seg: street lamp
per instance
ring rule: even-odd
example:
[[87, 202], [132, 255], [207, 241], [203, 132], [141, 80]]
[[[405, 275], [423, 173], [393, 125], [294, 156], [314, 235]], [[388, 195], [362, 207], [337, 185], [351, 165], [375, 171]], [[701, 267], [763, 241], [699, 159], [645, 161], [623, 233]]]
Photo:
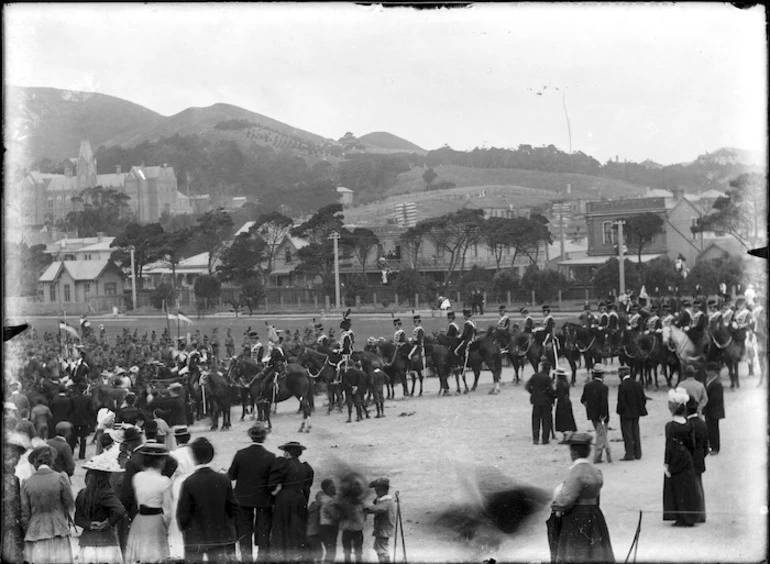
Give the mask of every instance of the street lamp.
[[618, 220], [613, 222], [617, 229], [617, 233], [618, 235], [617, 240], [619, 264], [619, 297], [625, 294], [625, 273], [624, 268], [625, 246], [623, 236], [623, 227], [625, 224], [625, 220]]
[[135, 248], [133, 245], [129, 247], [131, 260], [131, 267], [132, 289], [132, 309], [136, 311], [137, 305], [137, 293], [136, 280], [135, 257]]
[[340, 238], [340, 234], [336, 231], [333, 231], [328, 237], [333, 240], [334, 263], [335, 285], [335, 299], [336, 307], [339, 311], [341, 308], [341, 295], [340, 288], [339, 263], [338, 242]]

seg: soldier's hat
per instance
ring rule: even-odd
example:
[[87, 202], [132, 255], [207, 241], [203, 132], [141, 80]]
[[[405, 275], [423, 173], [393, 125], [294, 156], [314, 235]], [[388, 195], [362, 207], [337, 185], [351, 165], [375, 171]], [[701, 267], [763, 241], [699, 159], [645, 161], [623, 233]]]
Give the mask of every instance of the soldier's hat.
[[614, 302], [609, 302], [606, 307], [609, 309], [615, 309], [615, 305]]
[[314, 322], [314, 328], [317, 329], [323, 329], [323, 324], [321, 323], [316, 322], [315, 324]]
[[661, 307], [664, 311], [670, 311], [671, 307], [668, 303], [663, 303]]
[[[690, 307], [692, 304], [689, 300], [685, 299], [681, 301], [681, 306], [684, 307]], [[696, 302], [697, 304], [697, 301]]]
[[521, 307], [519, 311], [521, 314], [525, 314], [529, 313], [527, 308], [525, 307]]
[[604, 300], [602, 300], [598, 302], [598, 306], [599, 308], [604, 307], [607, 305]]
[[546, 310], [550, 311], [550, 305], [546, 304], [543, 304], [542, 307], [542, 311], [546, 311]]
[[463, 315], [467, 317], [472, 315], [472, 313], [471, 309], [467, 308], [464, 308], [462, 311]]
[[710, 298], [709, 300], [708, 298], [707, 305], [710, 307], [716, 307], [718, 304], [717, 300], [714, 298]]
[[418, 314], [413, 316], [413, 321], [421, 321], [421, 316]]
[[400, 318], [394, 318], [393, 321], [393, 326], [401, 324], [402, 322]]
[[455, 317], [455, 312], [453, 311], [447, 311], [447, 317], [450, 318], [454, 319]]
[[591, 445], [593, 441], [592, 442], [592, 437], [589, 433], [579, 432], [573, 433], [560, 444], [575, 445]]
[[638, 304], [634, 303], [629, 307], [630, 311], [638, 311], [639, 307]]
[[736, 300], [736, 305], [738, 306], [742, 305], [746, 303], [746, 299], [743, 297], [738, 297]]
[[250, 331], [248, 334], [249, 337], [254, 338], [258, 338], [259, 336], [258, 332], [254, 331]]
[[369, 483], [369, 488], [390, 488], [390, 483], [388, 477], [380, 477]]
[[722, 304], [723, 306], [727, 305], [731, 305], [731, 300], [729, 296], [726, 296], [723, 300]]
[[584, 306], [584, 310], [589, 311], [591, 310], [591, 307], [589, 303], [585, 303]]
[[347, 330], [351, 327], [351, 320], [347, 318], [344, 318], [340, 324], [340, 328]]
[[501, 304], [498, 308], [498, 310], [502, 312], [505, 311], [506, 311], [506, 306]]

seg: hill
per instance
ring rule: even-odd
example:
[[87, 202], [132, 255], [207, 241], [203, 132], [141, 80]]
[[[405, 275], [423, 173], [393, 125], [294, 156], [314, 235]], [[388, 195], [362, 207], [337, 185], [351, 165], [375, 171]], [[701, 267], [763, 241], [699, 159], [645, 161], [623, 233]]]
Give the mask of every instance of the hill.
[[7, 86], [6, 91], [6, 107], [11, 109], [7, 115], [6, 145], [14, 158], [25, 165], [44, 157], [57, 161], [78, 155], [81, 140], [89, 140], [94, 148], [110, 139], [136, 128], [150, 127], [164, 119], [161, 115], [140, 105], [110, 95], [43, 87], [23, 87]]
[[376, 149], [382, 149], [390, 151], [419, 153], [424, 155], [427, 151], [413, 143], [390, 133], [386, 132], [372, 132], [359, 137], [358, 140], [367, 146]]
[[[540, 190], [551, 193], [552, 197], [565, 194], [567, 184], [571, 185], [571, 195], [575, 198], [599, 199], [603, 196], [609, 198], [621, 198], [639, 194], [643, 192], [642, 186], [611, 178], [598, 177], [575, 173], [561, 173], [503, 168], [474, 168], [455, 165], [444, 165], [433, 167], [438, 176], [434, 182], [452, 182], [458, 187], [511, 186]], [[426, 191], [426, 184], [422, 177], [424, 170], [420, 167], [416, 167], [399, 175], [396, 184], [385, 192], [384, 196], [419, 193]], [[439, 194], [441, 191], [432, 191], [427, 194]]]
[[230, 104], [218, 103], [204, 108], [189, 108], [155, 123], [138, 127], [113, 137], [106, 142], [106, 146], [115, 145], [130, 147], [146, 142], [156, 141], [163, 137], [171, 137], [175, 135], [208, 135], [214, 137], [240, 140], [239, 145], [251, 142], [261, 145], [269, 145], [279, 148], [291, 148], [311, 150], [315, 147], [319, 148], [330, 141], [323, 137], [288, 125], [263, 115]]

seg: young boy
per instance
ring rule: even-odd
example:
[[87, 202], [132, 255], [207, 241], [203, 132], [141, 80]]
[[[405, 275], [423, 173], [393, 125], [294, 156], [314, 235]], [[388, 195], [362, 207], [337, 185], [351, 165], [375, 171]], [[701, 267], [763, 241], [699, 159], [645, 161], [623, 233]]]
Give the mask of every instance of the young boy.
[[315, 563], [319, 563], [323, 561], [323, 546], [320, 534], [320, 517], [321, 499], [324, 494], [322, 491], [317, 492], [314, 500], [308, 507], [308, 516], [306, 533], [308, 554], [311, 562]]
[[378, 368], [374, 370], [373, 377], [373, 398], [375, 403], [377, 414], [374, 418], [380, 418], [385, 416], [384, 409], [384, 403], [383, 388], [386, 382], [387, 375], [380, 369]]
[[370, 483], [369, 487], [374, 489], [377, 497], [372, 504], [365, 507], [365, 513], [374, 515], [373, 531], [374, 541], [374, 549], [380, 563], [386, 563], [390, 562], [389, 555], [389, 539], [393, 535], [396, 521], [396, 506], [394, 500], [389, 494], [389, 479], [385, 477], [381, 477]]
[[322, 491], [318, 500], [320, 505], [319, 512], [319, 534], [322, 542], [325, 548], [325, 553], [324, 562], [330, 563], [335, 561], [338, 535], [339, 521], [339, 515], [336, 496], [336, 487], [333, 479], [327, 478], [322, 481], [321, 486]]

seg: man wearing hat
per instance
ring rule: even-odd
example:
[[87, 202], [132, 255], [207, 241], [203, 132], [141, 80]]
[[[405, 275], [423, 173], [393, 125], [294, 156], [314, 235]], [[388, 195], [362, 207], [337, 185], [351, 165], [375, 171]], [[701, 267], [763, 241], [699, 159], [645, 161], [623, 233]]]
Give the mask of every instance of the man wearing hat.
[[661, 319], [659, 316], [659, 309], [657, 305], [653, 305], [651, 313], [647, 320], [646, 327], [646, 334], [654, 333], [660, 335], [662, 331]]
[[530, 315], [528, 309], [525, 307], [523, 307], [519, 310], [524, 319], [522, 330], [526, 333], [533, 333], [534, 329], [534, 320]]
[[393, 325], [395, 329], [394, 334], [393, 341], [397, 349], [401, 346], [407, 343], [406, 334], [402, 327], [402, 323], [400, 318], [393, 318]]
[[225, 350], [228, 358], [232, 358], [235, 354], [235, 344], [233, 339], [232, 334], [231, 328], [227, 328], [227, 334], [225, 340]]
[[350, 357], [353, 353], [353, 349], [355, 336], [351, 328], [352, 326], [352, 322], [348, 316], [350, 312], [349, 308], [344, 315], [340, 327], [342, 330], [340, 336], [338, 352], [341, 354], [346, 365], [350, 366]]
[[586, 328], [592, 328], [595, 324], [595, 319], [591, 311], [591, 307], [589, 303], [584, 303], [584, 311], [580, 314], [579, 319], [582, 326]]
[[236, 452], [227, 474], [231, 481], [236, 481], [234, 492], [237, 505], [236, 514], [237, 533], [239, 541], [241, 561], [252, 562], [252, 545], [258, 546], [257, 562], [270, 562], [270, 534], [272, 523], [272, 497], [268, 486], [271, 470], [275, 464], [276, 455], [266, 449], [263, 445], [269, 430], [264, 422], [257, 421], [247, 432], [253, 444]]
[[458, 326], [455, 321], [455, 313], [452, 311], [447, 311], [447, 319], [449, 324], [446, 331], [446, 336], [451, 338], [452, 337], [459, 337], [460, 331]]
[[638, 332], [640, 328], [641, 314], [639, 313], [639, 309], [638, 305], [634, 303], [630, 306], [629, 311], [630, 315], [628, 321], [629, 330], [636, 332]]
[[86, 390], [84, 385], [76, 385], [71, 400], [71, 406], [72, 410], [70, 421], [73, 426], [73, 431], [70, 442], [73, 453], [79, 441], [78, 460], [84, 460], [88, 435], [95, 426], [96, 420], [96, 414], [94, 411], [92, 395], [85, 393]]
[[671, 310], [669, 303], [665, 303], [661, 306], [662, 314], [660, 322], [661, 328], [664, 327], [673, 325], [675, 323], [676, 319]]
[[722, 313], [718, 306], [718, 302], [716, 298], [709, 298], [707, 303], [708, 305], [708, 315], [707, 326], [710, 333], [714, 335], [722, 324]]
[[708, 323], [708, 319], [702, 308], [705, 305], [700, 298], [693, 301], [694, 312], [692, 318], [692, 326], [687, 332], [693, 343], [700, 343], [706, 331]]
[[416, 357], [419, 361], [420, 366], [424, 369], [425, 367], [425, 356], [424, 345], [425, 331], [421, 324], [421, 316], [418, 314], [413, 315], [413, 322], [414, 326], [412, 336], [412, 347], [408, 355], [408, 359], [411, 361], [417, 355]]
[[61, 421], [69, 421], [72, 407], [70, 399], [66, 392], [66, 388], [60, 384], [58, 396], [54, 397], [50, 404], [50, 407], [52, 415], [52, 420], [51, 422], [53, 428]]
[[708, 395], [704, 384], [696, 379], [697, 370], [692, 364], [688, 364], [684, 369], [685, 379], [677, 385], [686, 390], [690, 398], [694, 398], [698, 403], [697, 415], [702, 418], [703, 408], [708, 404]]
[[539, 338], [539, 342], [545, 346], [552, 340], [555, 323], [553, 316], [551, 314], [549, 305], [545, 304], [542, 307], [542, 312], [544, 317], [541, 326], [536, 329], [536, 334]]
[[552, 409], [554, 394], [549, 374], [550, 364], [546, 356], [541, 357], [541, 370], [532, 375], [526, 384], [525, 389], [530, 395], [530, 402], [532, 405], [532, 413], [531, 420], [533, 444], [539, 444], [540, 430], [542, 426], [542, 444], [544, 445], [549, 443], [551, 435], [552, 421]]
[[675, 323], [676, 326], [685, 331], [688, 331], [692, 325], [693, 319], [692, 303], [687, 299], [681, 301], [679, 314], [677, 319]]
[[87, 353], [85, 347], [81, 345], [76, 346], [79, 353], [79, 357], [76, 361], [71, 373], [72, 374], [71, 379], [75, 385], [82, 383], [87, 384], [90, 370], [87, 360]]
[[581, 402], [586, 408], [587, 417], [592, 423], [596, 431], [596, 444], [594, 456], [594, 463], [601, 463], [603, 452], [606, 448], [608, 462], [612, 463], [612, 459], [609, 444], [606, 433], [609, 420], [608, 389], [603, 380], [605, 371], [602, 365], [596, 364], [592, 370], [592, 381], [585, 385], [581, 398]]
[[703, 413], [708, 433], [708, 442], [711, 450], [710, 454], [715, 455], [719, 453], [721, 445], [719, 425], [719, 420], [725, 418], [723, 387], [720, 378], [720, 365], [716, 362], [709, 362], [706, 366], [706, 391], [708, 399], [706, 404], [703, 408]]
[[168, 388], [168, 397], [158, 396], [154, 397], [152, 401], [147, 408], [152, 411], [161, 410], [161, 416], [170, 427], [181, 425], [187, 425], [186, 408], [184, 401], [180, 394], [184, 386], [180, 383], [172, 383]]
[[467, 364], [467, 358], [469, 354], [469, 347], [475, 336], [476, 332], [476, 326], [472, 319], [472, 311], [466, 307], [463, 311], [464, 318], [463, 331], [459, 338], [459, 344], [455, 347], [454, 352], [457, 357], [465, 359], [465, 364]]
[[57, 454], [54, 463], [53, 469], [58, 472], [65, 472], [70, 478], [74, 473], [75, 467], [75, 463], [72, 449], [69, 443], [69, 437], [72, 432], [72, 424], [66, 421], [61, 421], [55, 425], [55, 436], [45, 443], [54, 448]]
[[721, 313], [721, 317], [722, 323], [725, 327], [729, 328], [733, 320], [734, 312], [731, 302], [730, 297], [725, 297], [722, 304]]
[[639, 425], [639, 418], [647, 415], [646, 404], [647, 400], [642, 386], [631, 374], [630, 366], [622, 366], [617, 370], [621, 380], [618, 391], [616, 412], [619, 416], [625, 448], [625, 456], [620, 460], [629, 461], [641, 459], [642, 454]]
[[259, 339], [259, 334], [255, 331], [248, 333], [252, 343], [249, 350], [250, 352], [250, 356], [252, 361], [258, 364], [262, 364], [264, 358], [265, 352], [265, 348]]
[[503, 331], [510, 332], [511, 322], [509, 317], [506, 312], [506, 305], [500, 305], [498, 309], [500, 317], [497, 322], [497, 329]]
[[609, 322], [609, 317], [607, 311], [607, 305], [604, 300], [598, 301], [598, 311], [599, 311], [597, 324], [600, 329], [606, 330], [607, 326]]
[[375, 490], [376, 497], [372, 504], [366, 505], [364, 509], [365, 514], [372, 514], [374, 518], [373, 526], [374, 548], [380, 563], [385, 563], [390, 562], [389, 551], [389, 539], [394, 535], [396, 520], [396, 505], [394, 499], [389, 494], [390, 483], [388, 477], [381, 477], [369, 483], [369, 487]]

